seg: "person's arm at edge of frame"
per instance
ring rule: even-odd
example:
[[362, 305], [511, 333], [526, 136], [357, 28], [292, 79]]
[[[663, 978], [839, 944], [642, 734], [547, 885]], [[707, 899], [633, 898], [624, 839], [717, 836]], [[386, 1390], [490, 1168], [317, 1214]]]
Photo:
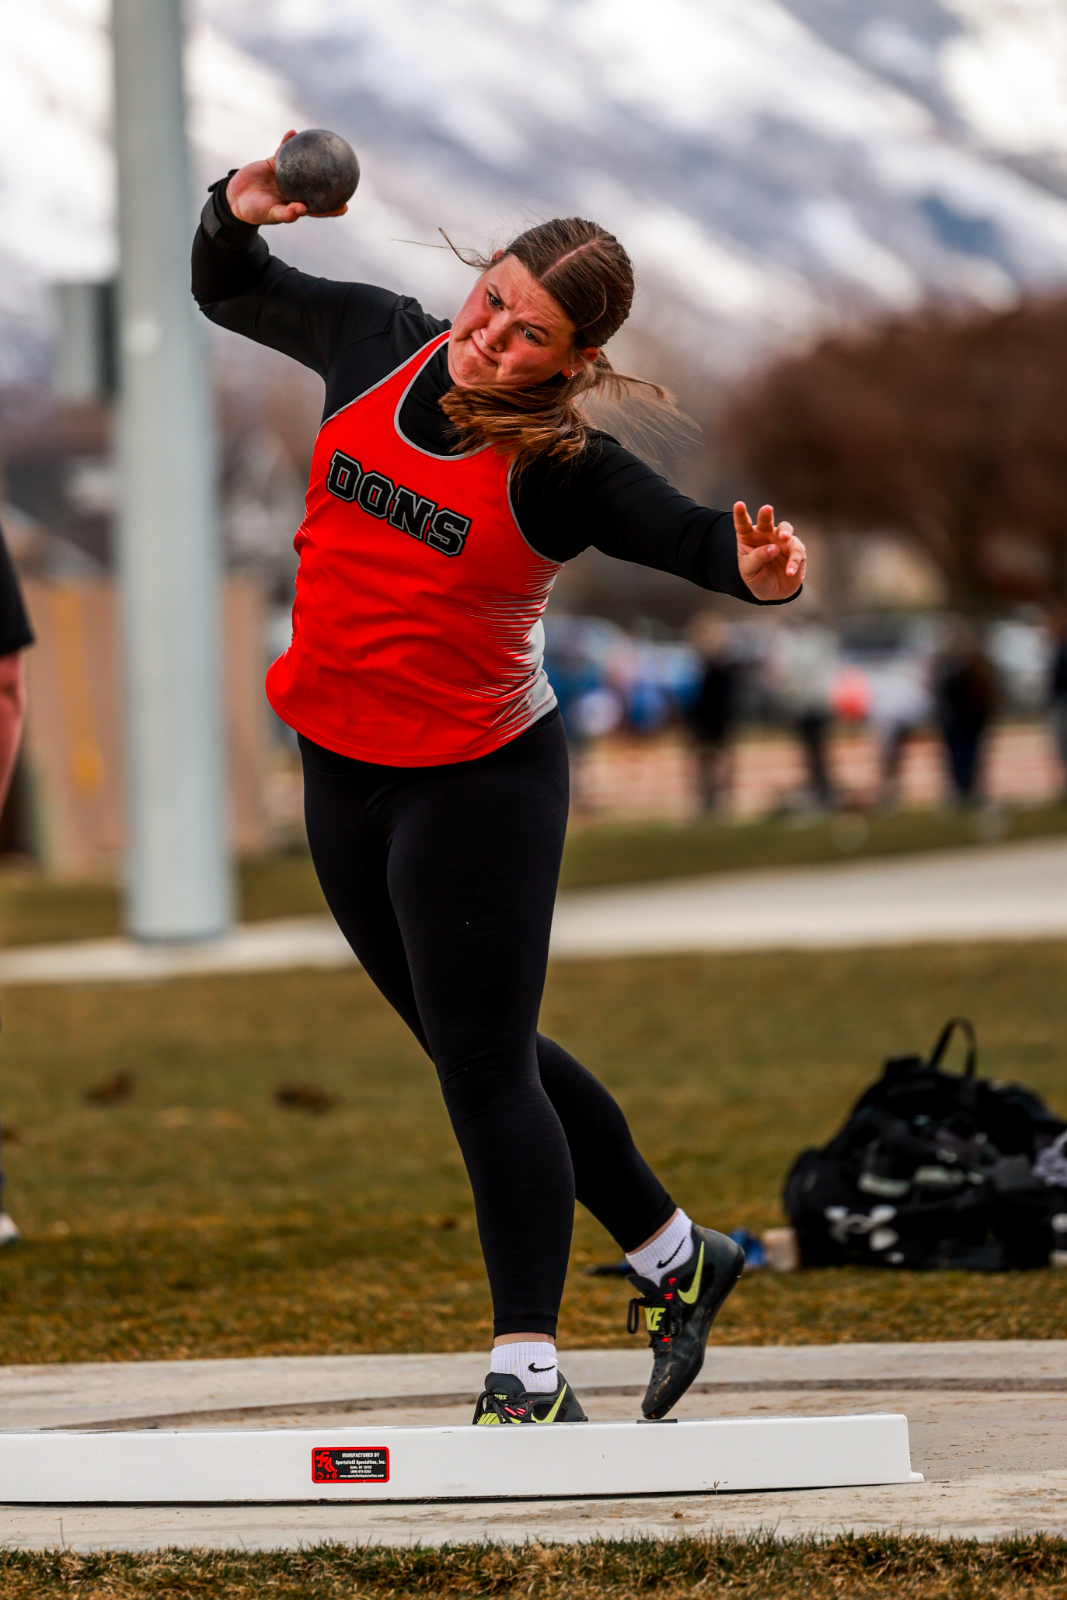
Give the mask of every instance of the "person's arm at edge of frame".
[[23, 654], [22, 649], [0, 656], [0, 809], [2, 809], [10, 784], [16, 761], [24, 724], [26, 705]]

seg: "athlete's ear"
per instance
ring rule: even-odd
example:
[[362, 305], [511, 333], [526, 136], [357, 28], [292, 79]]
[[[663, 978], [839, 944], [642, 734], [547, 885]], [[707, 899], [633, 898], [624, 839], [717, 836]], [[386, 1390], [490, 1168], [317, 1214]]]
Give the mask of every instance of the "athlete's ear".
[[498, 249], [493, 252], [492, 259], [494, 261], [500, 260], [504, 255], [503, 249]]
[[[577, 353], [581, 359], [581, 364], [586, 365], [592, 365], [595, 361], [599, 354], [599, 349], [595, 347], [587, 347]], [[566, 365], [561, 370], [561, 375], [568, 380], [576, 376], [581, 369], [580, 365]]]

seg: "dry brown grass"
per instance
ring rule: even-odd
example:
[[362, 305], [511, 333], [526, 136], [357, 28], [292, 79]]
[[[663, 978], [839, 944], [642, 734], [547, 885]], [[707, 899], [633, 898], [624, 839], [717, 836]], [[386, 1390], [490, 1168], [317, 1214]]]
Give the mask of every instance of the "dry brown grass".
[[[3, 1362], [477, 1348], [489, 1338], [489, 1306], [467, 1182], [428, 1062], [358, 971], [195, 979], [142, 986], [27, 988], [6, 993], [0, 1107], [20, 1138], [4, 1150], [12, 1209], [26, 1242], [0, 1254], [0, 1358]], [[778, 1221], [780, 1178], [801, 1144], [826, 1137], [887, 1052], [926, 1046], [947, 1013], [975, 1016], [987, 1072], [1031, 1083], [1065, 1113], [1066, 944], [1054, 942], [867, 952], [702, 956], [556, 964], [550, 973], [543, 1023], [617, 1092], [649, 1157], [690, 1212], [719, 1225], [761, 1227]], [[746, 1278], [717, 1325], [717, 1339], [729, 1343], [1061, 1336], [1067, 1313], [1067, 1273], [899, 1275], [857, 1270]], [[626, 1345], [624, 1284], [581, 1277], [580, 1264], [617, 1254], [599, 1227], [580, 1213], [560, 1338], [568, 1347]], [[294, 1082], [322, 1093], [326, 1110], [278, 1105], [275, 1091]], [[85, 1091], [122, 1072], [133, 1081], [129, 1098], [87, 1104]]]
[[748, 1538], [685, 1537], [674, 1540], [591, 1541], [580, 1545], [529, 1545], [512, 1549], [489, 1544], [422, 1549], [325, 1545], [294, 1552], [164, 1551], [147, 1554], [0, 1553], [0, 1582], [6, 1600], [32, 1600], [68, 1595], [83, 1600], [262, 1600], [400, 1600], [405, 1597], [559, 1600], [665, 1600], [722, 1595], [798, 1600], [839, 1596], [852, 1600], [1019, 1600], [1036, 1595], [1052, 1600], [1067, 1595], [1067, 1540], [1036, 1536], [985, 1543], [887, 1535], [787, 1540], [759, 1535]]

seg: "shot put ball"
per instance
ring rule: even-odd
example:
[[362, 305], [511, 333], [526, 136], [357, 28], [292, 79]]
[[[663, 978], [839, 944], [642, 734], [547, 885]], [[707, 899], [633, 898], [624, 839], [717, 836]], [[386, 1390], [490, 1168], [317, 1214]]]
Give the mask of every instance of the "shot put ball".
[[329, 214], [347, 203], [358, 185], [360, 174], [359, 162], [353, 149], [341, 136], [324, 129], [309, 129], [296, 134], [282, 146], [275, 163], [275, 180], [285, 201], [303, 203], [311, 215]]

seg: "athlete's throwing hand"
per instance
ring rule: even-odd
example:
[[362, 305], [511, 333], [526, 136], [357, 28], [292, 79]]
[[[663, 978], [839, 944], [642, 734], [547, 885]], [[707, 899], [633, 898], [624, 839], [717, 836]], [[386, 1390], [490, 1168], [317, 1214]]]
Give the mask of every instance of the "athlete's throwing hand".
[[789, 599], [803, 584], [806, 566], [806, 549], [788, 521], [775, 525], [773, 509], [770, 505], [761, 506], [754, 525], [744, 502], [738, 501], [733, 508], [738, 547], [739, 571], [748, 588], [763, 602]]
[[[301, 202], [286, 202], [280, 192], [275, 179], [275, 162], [282, 145], [295, 135], [296, 129], [290, 129], [283, 137], [274, 157], [250, 163], [235, 172], [227, 185], [226, 198], [233, 216], [243, 222], [256, 225], [292, 223], [307, 214], [307, 207]], [[343, 216], [348, 209], [347, 204], [330, 213], [313, 213], [317, 216]]]

